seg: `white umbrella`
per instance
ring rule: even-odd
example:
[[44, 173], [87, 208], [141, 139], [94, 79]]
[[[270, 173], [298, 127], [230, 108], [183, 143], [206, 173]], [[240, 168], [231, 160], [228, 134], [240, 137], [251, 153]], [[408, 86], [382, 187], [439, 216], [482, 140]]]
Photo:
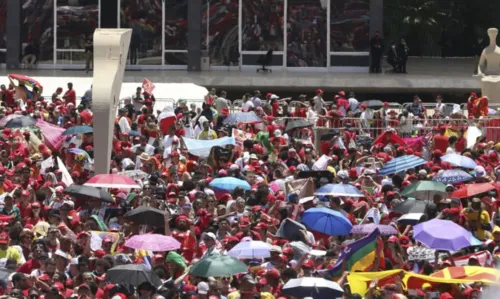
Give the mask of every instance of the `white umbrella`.
[[397, 220], [398, 223], [409, 225], [414, 225], [418, 223], [423, 215], [425, 214], [423, 213], [409, 213], [404, 215], [403, 215], [399, 218]]
[[311, 277], [304, 277], [299, 279], [291, 279], [283, 286], [282, 293], [286, 295], [293, 296], [299, 298], [309, 297], [316, 298], [335, 298], [342, 297], [344, 292], [342, 288], [335, 282], [327, 280], [323, 278]]
[[252, 241], [244, 241], [239, 243], [228, 252], [228, 255], [233, 257], [245, 259], [266, 258], [270, 257], [270, 251], [273, 245], [260, 241], [256, 241], [250, 240]]

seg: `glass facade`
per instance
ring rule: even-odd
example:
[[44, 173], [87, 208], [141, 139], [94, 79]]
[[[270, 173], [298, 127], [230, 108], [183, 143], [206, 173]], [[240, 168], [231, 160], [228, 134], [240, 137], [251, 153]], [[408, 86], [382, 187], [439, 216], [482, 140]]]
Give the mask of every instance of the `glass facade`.
[[[328, 67], [332, 55], [353, 52], [367, 52], [369, 48], [370, 10], [370, 0], [202, 0], [201, 15], [201, 49], [208, 54], [211, 66], [231, 66], [258, 65], [260, 57], [269, 50], [274, 50], [271, 65], [287, 67]], [[95, 29], [100, 27], [101, 1], [116, 1], [117, 28], [132, 28], [131, 46], [129, 50], [128, 65], [157, 66], [187, 66], [188, 30], [188, 11], [190, 0], [22, 0], [22, 38], [23, 48], [35, 43], [39, 49], [39, 64], [85, 65], [86, 53]], [[7, 0], [0, 0], [0, 60], [6, 46], [6, 28]]]
[[287, 66], [292, 67], [326, 67], [327, 63], [327, 7], [322, 6], [325, 1], [317, 0], [288, 0], [287, 30]]
[[162, 15], [163, 17], [161, 2], [156, 0], [120, 0], [120, 28], [128, 28], [132, 29], [132, 35], [129, 52], [128, 65], [162, 65]]
[[370, 0], [331, 0], [330, 7], [330, 48], [331, 52], [362, 52], [369, 51], [369, 24], [370, 18], [369, 14], [370, 10]]
[[231, 0], [215, 1], [211, 0], [202, 11], [204, 15], [203, 19], [208, 20], [208, 47], [211, 65], [218, 66], [238, 64], [239, 60], [238, 48], [239, 34], [238, 20], [239, 16], [239, 0]]
[[23, 0], [22, 7], [22, 24], [21, 34], [22, 48], [25, 49], [26, 47], [31, 45], [38, 46], [39, 50], [38, 61], [39, 64], [52, 64], [54, 61], [54, 0], [39, 0], [37, 1]]
[[270, 0], [268, 5], [262, 5], [262, 1], [258, 0], [249, 0], [245, 1], [242, 1], [242, 13], [242, 51], [266, 51], [270, 50], [277, 51], [283, 51], [284, 47], [284, 0]]

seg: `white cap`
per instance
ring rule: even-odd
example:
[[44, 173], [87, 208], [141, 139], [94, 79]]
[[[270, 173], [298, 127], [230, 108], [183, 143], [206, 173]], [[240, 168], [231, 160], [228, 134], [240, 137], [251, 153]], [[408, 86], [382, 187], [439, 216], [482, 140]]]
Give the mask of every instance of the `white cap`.
[[208, 294], [209, 287], [208, 283], [204, 282], [199, 282], [197, 286], [198, 294], [204, 294], [204, 295]]
[[308, 197], [300, 198], [299, 200], [299, 204], [303, 204], [314, 200], [315, 196], [310, 196]]
[[57, 249], [54, 254], [61, 257], [65, 258], [66, 260], [70, 260], [70, 256], [66, 253], [63, 251], [59, 249]]
[[270, 98], [271, 99], [279, 99], [279, 96], [275, 95], [277, 94], [272, 94]]
[[281, 137], [282, 135], [282, 134], [281, 130], [277, 129], [274, 131], [274, 136], [277, 137]]
[[214, 233], [210, 232], [202, 234], [205, 236], [203, 237], [209, 237], [215, 241], [217, 239]]

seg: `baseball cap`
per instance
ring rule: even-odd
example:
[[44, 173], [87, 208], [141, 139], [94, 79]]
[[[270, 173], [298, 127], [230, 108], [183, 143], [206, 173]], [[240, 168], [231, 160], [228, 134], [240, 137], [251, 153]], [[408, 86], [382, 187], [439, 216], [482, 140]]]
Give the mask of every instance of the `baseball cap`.
[[198, 294], [202, 294], [204, 295], [208, 294], [209, 287], [208, 283], [204, 282], [199, 282], [197, 286]]

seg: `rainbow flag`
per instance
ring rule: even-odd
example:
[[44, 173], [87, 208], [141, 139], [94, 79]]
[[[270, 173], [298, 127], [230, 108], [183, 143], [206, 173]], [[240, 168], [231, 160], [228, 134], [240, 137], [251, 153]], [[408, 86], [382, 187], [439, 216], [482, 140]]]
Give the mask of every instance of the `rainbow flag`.
[[370, 234], [346, 246], [343, 252], [332, 269], [328, 270], [328, 273], [334, 277], [341, 276], [342, 274], [342, 264], [347, 262], [346, 270], [352, 272], [361, 271], [365, 271], [373, 265], [376, 257], [376, 253], [379, 248], [378, 236], [380, 236], [380, 231], [377, 229]]

